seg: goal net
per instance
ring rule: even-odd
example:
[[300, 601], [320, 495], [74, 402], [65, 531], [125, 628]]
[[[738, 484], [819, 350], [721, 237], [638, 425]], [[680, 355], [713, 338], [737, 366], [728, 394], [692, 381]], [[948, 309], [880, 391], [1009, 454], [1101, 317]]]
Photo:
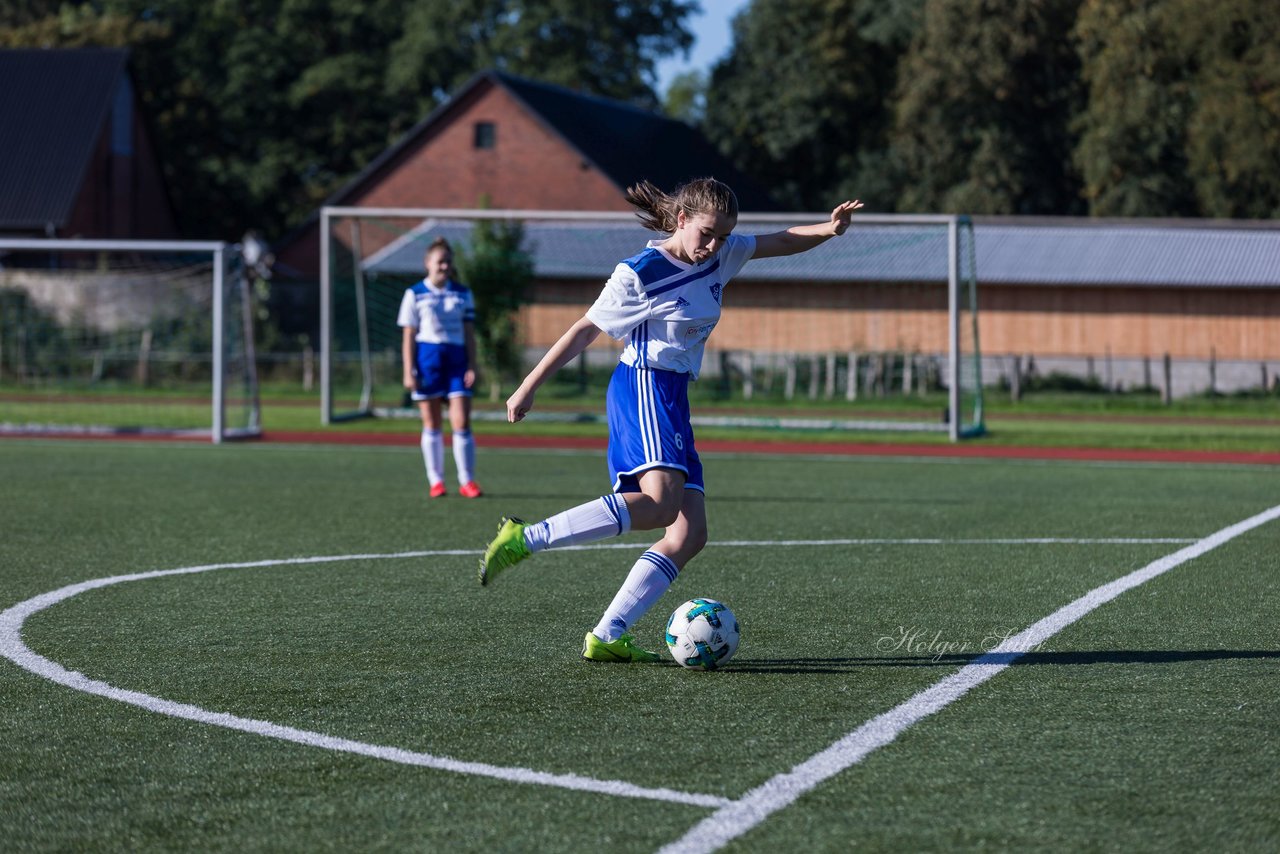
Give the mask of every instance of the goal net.
[[251, 293], [237, 251], [221, 242], [0, 239], [0, 433], [37, 435], [143, 434], [208, 436], [214, 441], [260, 434], [260, 413], [253, 350]]
[[[943, 431], [955, 440], [983, 433], [974, 229], [963, 215], [858, 215], [847, 236], [800, 255], [750, 261], [733, 280], [720, 324], [709, 341], [700, 381], [745, 397], [769, 393], [832, 399], [822, 418], [695, 415], [694, 425], [809, 427], [820, 429]], [[407, 415], [401, 383], [401, 332], [395, 321], [404, 289], [423, 278], [423, 254], [433, 240], [443, 236], [454, 246], [459, 280], [467, 282], [466, 259], [482, 221], [519, 224], [535, 278], [516, 325], [527, 363], [537, 359], [593, 302], [613, 267], [655, 237], [629, 213], [325, 207], [321, 216], [321, 415], [323, 423], [379, 415]], [[607, 382], [607, 370], [588, 370], [593, 366], [611, 366], [621, 345], [602, 336], [570, 373], [584, 391]], [[743, 214], [734, 233], [765, 233], [823, 220], [824, 214]], [[545, 411], [530, 416], [581, 421], [590, 413]], [[893, 412], [895, 398], [912, 403]]]

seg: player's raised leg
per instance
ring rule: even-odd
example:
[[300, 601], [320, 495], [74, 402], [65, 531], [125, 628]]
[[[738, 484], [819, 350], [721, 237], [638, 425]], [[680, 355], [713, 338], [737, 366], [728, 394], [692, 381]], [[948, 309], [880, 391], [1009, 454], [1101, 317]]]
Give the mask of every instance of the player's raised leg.
[[611, 493], [560, 513], [534, 524], [527, 524], [513, 517], [505, 517], [500, 524], [497, 536], [489, 543], [479, 563], [479, 581], [485, 586], [504, 570], [540, 551], [593, 542], [621, 535], [633, 530], [651, 530], [671, 526], [678, 517], [684, 496], [685, 473], [674, 469], [656, 468], [642, 473], [639, 484], [643, 492]]
[[632, 521], [626, 500], [620, 494], [608, 494], [531, 525], [513, 517], [503, 518], [496, 537], [488, 545], [480, 561], [479, 578], [481, 584], [486, 585], [501, 572], [537, 552], [547, 549], [590, 542], [623, 534], [632, 529]]

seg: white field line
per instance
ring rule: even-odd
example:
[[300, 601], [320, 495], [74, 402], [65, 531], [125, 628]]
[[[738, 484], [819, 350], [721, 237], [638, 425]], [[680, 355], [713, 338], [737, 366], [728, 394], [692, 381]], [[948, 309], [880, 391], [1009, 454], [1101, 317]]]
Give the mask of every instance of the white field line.
[[694, 825], [683, 837], [661, 848], [662, 854], [690, 854], [714, 851], [735, 840], [828, 779], [860, 762], [871, 752], [894, 741], [907, 728], [938, 711], [1007, 668], [1014, 661], [1097, 608], [1124, 593], [1255, 528], [1280, 517], [1279, 505], [1221, 530], [1129, 574], [1093, 590], [1003, 642], [999, 646], [891, 710], [872, 719], [811, 758], [774, 777]]
[[[34, 652], [21, 639], [22, 627], [30, 616], [84, 592], [128, 582], [222, 570], [351, 561], [476, 555], [474, 550], [454, 549], [307, 557], [216, 564], [128, 574], [80, 582], [31, 598], [0, 612], [0, 654], [28, 671], [54, 682], [79, 691], [130, 704], [152, 712], [320, 748], [372, 757], [399, 763], [520, 782], [709, 807], [724, 807], [732, 802], [717, 796], [640, 787], [625, 782], [540, 772], [529, 769], [469, 762], [381, 745], [368, 744], [255, 719], [243, 718], [120, 688], [88, 678]], [[1026, 544], [1147, 544], [1192, 541], [1163, 538], [1027, 538], [958, 540], [869, 538], [784, 541], [717, 541], [708, 545], [725, 547], [861, 545]], [[609, 543], [573, 547], [564, 550], [635, 549], [636, 544]]]
[[[849, 545], [998, 545], [1081, 544], [1125, 545], [1134, 544], [1180, 544], [1197, 542], [1194, 538], [1135, 538], [1129, 537], [1091, 538], [1035, 537], [1031, 538], [968, 538], [947, 539], [941, 538], [857, 538], [794, 540], [727, 540], [708, 542], [707, 547], [814, 546]], [[636, 543], [564, 547], [556, 551], [582, 550], [608, 548], [636, 548]]]
[[366, 743], [206, 709], [116, 687], [69, 670], [29, 649], [21, 639], [22, 624], [32, 615], [78, 594], [120, 583], [227, 569], [429, 556], [475, 556], [474, 550], [442, 550], [384, 554], [329, 556], [217, 564], [114, 576], [74, 584], [31, 598], [0, 613], [0, 654], [32, 673], [78, 691], [133, 705], [155, 713], [319, 748], [371, 757], [398, 763], [499, 779], [509, 782], [529, 783], [618, 796], [647, 799], [715, 808], [729, 802], [722, 797], [657, 788], [647, 788], [616, 780], [601, 780], [569, 774], [554, 774], [525, 768], [498, 766]]

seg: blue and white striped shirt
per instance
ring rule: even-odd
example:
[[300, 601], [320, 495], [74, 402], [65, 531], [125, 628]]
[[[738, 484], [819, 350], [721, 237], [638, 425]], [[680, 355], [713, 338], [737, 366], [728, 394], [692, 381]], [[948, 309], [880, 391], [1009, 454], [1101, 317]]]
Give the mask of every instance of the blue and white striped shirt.
[[724, 286], [755, 253], [755, 237], [750, 235], [730, 235], [716, 255], [698, 264], [683, 263], [659, 247], [663, 240], [650, 240], [644, 250], [618, 264], [595, 303], [587, 312], [588, 319], [612, 338], [628, 341], [619, 360], [634, 367], [687, 373], [696, 380], [702, 361], [705, 341], [719, 321]]

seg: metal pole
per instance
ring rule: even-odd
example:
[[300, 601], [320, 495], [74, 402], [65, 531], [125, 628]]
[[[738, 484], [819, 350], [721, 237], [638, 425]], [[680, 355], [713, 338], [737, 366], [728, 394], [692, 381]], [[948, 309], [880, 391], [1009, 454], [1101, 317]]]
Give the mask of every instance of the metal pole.
[[358, 327], [362, 364], [362, 389], [360, 401], [360, 414], [365, 415], [372, 411], [373, 371], [370, 349], [365, 284], [362, 266], [362, 249], [359, 219], [351, 219], [351, 231], [354, 265], [354, 277]]
[[951, 442], [957, 442], [960, 437], [960, 367], [958, 355], [959, 341], [959, 313], [958, 308], [959, 286], [959, 253], [958, 226], [956, 218], [952, 217], [948, 223], [948, 326], [950, 387], [949, 392], [949, 434]]
[[330, 425], [332, 417], [331, 378], [331, 337], [332, 327], [331, 309], [332, 291], [331, 274], [329, 266], [330, 244], [330, 215], [328, 209], [322, 209], [320, 228], [320, 327], [319, 331], [320, 345], [321, 421], [323, 425]]
[[212, 333], [213, 350], [212, 375], [213, 382], [212, 397], [212, 441], [216, 444], [223, 442], [225, 417], [224, 352], [223, 328], [224, 320], [224, 278], [226, 261], [225, 244], [220, 244], [214, 253], [214, 281]]

